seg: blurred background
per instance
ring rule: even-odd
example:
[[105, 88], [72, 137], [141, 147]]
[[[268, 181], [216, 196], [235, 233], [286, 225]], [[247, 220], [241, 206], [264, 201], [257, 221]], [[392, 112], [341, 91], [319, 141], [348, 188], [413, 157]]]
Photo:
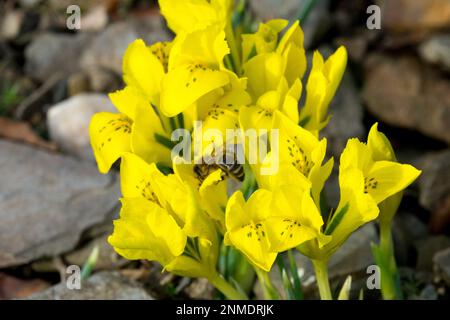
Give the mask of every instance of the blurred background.
[[[88, 126], [93, 112], [115, 111], [106, 94], [122, 87], [121, 72], [122, 55], [129, 43], [139, 37], [150, 43], [173, 38], [159, 14], [156, 1], [118, 0], [91, 1], [85, 0], [2, 0], [0, 4], [0, 299], [23, 298], [53, 299], [58, 298], [90, 299], [94, 298], [115, 299], [215, 298], [214, 289], [204, 280], [192, 280], [161, 273], [161, 266], [143, 261], [128, 262], [118, 257], [105, 240], [112, 230], [112, 220], [118, 213], [120, 192], [117, 172], [104, 176], [98, 173], [89, 145]], [[349, 64], [341, 86], [330, 109], [333, 118], [323, 134], [329, 141], [329, 154], [338, 157], [350, 137], [365, 138], [373, 122], [379, 122], [379, 127], [392, 141], [400, 162], [410, 163], [423, 170], [421, 178], [407, 190], [394, 224], [395, 249], [405, 295], [409, 299], [449, 299], [450, 293], [450, 85], [450, 0], [388, 0], [384, 1], [342, 0], [247, 0], [247, 19], [255, 29], [258, 22], [274, 18], [294, 19], [308, 12], [307, 6], [312, 2], [309, 13], [302, 23], [309, 58], [316, 49], [328, 56], [338, 45], [345, 45], [349, 53]], [[373, 263], [369, 242], [378, 240], [378, 227], [373, 223], [357, 231], [329, 264], [333, 288], [341, 287], [346, 275], [352, 275], [354, 295], [363, 287], [365, 299], [380, 299], [380, 291], [366, 288], [366, 268]], [[312, 269], [304, 257], [297, 256], [306, 298], [317, 298]], [[65, 283], [69, 275], [65, 268], [70, 265], [82, 266], [83, 290], [67, 290]], [[81, 30], [69, 30], [66, 25], [69, 5], [78, 5], [81, 10]], [[381, 8], [381, 29], [369, 29], [367, 23], [374, 11], [366, 12], [373, 3]], [[339, 196], [336, 186], [338, 172], [334, 172], [326, 192], [335, 204]], [[256, 283], [252, 297], [262, 298], [261, 289]], [[281, 285], [279, 273], [273, 272], [274, 282]]]

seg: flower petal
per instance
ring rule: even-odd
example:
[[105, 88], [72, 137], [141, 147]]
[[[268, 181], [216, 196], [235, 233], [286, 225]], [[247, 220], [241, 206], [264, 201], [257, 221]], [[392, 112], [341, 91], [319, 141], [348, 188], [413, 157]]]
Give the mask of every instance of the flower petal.
[[89, 129], [91, 145], [96, 159], [99, 170], [102, 173], [107, 173], [115, 161], [119, 159], [122, 155], [122, 154], [131, 150], [131, 142], [130, 140], [132, 128], [132, 122], [128, 117], [123, 114], [117, 114], [105, 112], [97, 113], [91, 118]]

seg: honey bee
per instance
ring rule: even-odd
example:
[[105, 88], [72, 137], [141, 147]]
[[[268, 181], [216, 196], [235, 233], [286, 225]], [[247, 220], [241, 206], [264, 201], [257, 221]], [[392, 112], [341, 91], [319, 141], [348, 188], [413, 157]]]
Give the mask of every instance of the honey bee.
[[[229, 176], [230, 176], [241, 182], [243, 181], [245, 177], [244, 166], [238, 162], [235, 152], [230, 153], [227, 149], [226, 152], [222, 152], [221, 155], [217, 156], [212, 155], [213, 161], [203, 161], [199, 164], [195, 164], [193, 169], [199, 180], [202, 182], [213, 172], [218, 169], [221, 169], [223, 173], [222, 179], [224, 179]], [[231, 159], [233, 160], [227, 163]]]

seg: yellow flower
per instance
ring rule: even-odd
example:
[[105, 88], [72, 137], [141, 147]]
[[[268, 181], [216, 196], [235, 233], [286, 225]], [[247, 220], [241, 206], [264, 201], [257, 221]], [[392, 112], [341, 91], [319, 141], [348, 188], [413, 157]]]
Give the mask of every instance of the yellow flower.
[[267, 220], [266, 225], [271, 251], [280, 252], [296, 247], [305, 242], [316, 238], [320, 248], [330, 241], [330, 237], [323, 235], [321, 230], [324, 223], [320, 212], [313, 200], [311, 196], [311, 192], [310, 185], [304, 181], [300, 180], [293, 182], [291, 178], [291, 183], [280, 186], [273, 193], [272, 213]]
[[142, 39], [138, 39], [129, 45], [123, 57], [123, 76], [124, 80], [127, 85], [139, 90], [142, 95], [150, 102], [154, 105], [159, 106], [159, 96], [161, 89], [161, 81], [165, 73], [166, 56], [170, 47], [170, 43], [157, 43], [151, 47], [147, 47]]
[[401, 191], [411, 184], [420, 174], [420, 171], [410, 165], [384, 160], [378, 161], [374, 159], [372, 149], [368, 146], [357, 139], [350, 139], [341, 156], [340, 163], [340, 180], [345, 180], [349, 168], [355, 168], [361, 171], [364, 178], [363, 191], [373, 197], [377, 204], [391, 196]]
[[[326, 154], [327, 141], [324, 137], [320, 142], [313, 134], [294, 123], [280, 112], [276, 111], [274, 117], [273, 128], [279, 129], [279, 139], [278, 143], [280, 168], [284, 165], [293, 166], [298, 173], [310, 180], [312, 196], [316, 203], [320, 203], [320, 194], [325, 182], [331, 173], [334, 161], [332, 157], [326, 164], [322, 165]], [[277, 155], [272, 154], [268, 161], [277, 161]], [[277, 142], [271, 141], [272, 144]]]
[[231, 196], [228, 202], [226, 210], [226, 224], [227, 232], [224, 239], [226, 245], [232, 245], [242, 252], [247, 257], [251, 263], [265, 271], [270, 271], [271, 267], [276, 259], [277, 254], [270, 251], [270, 245], [267, 236], [267, 227], [266, 220], [270, 213], [270, 206], [272, 195], [269, 191], [263, 189], [259, 189], [245, 202], [242, 192], [238, 191]]
[[244, 66], [244, 77], [248, 77], [248, 91], [252, 97], [255, 103], [264, 93], [277, 90], [284, 76], [285, 68], [286, 68], [285, 61], [281, 55], [274, 52], [260, 54], [250, 59]]
[[252, 128], [269, 130], [272, 126], [273, 112], [279, 109], [295, 123], [299, 122], [298, 102], [301, 96], [302, 88], [301, 79], [306, 69], [306, 57], [303, 45], [303, 33], [297, 21], [287, 30], [277, 46], [278, 33], [288, 24], [286, 20], [273, 20], [265, 24], [261, 24], [258, 32], [247, 36], [244, 52], [252, 45], [257, 54], [244, 64], [244, 74], [248, 79], [249, 86], [248, 90], [253, 99], [253, 106], [243, 108], [240, 117], [244, 129]]
[[247, 61], [254, 56], [259, 54], [264, 53], [274, 52], [277, 46], [278, 42], [278, 35], [287, 25], [289, 21], [282, 19], [275, 19], [269, 21], [265, 23], [260, 23], [257, 32], [250, 34], [246, 34], [242, 35], [242, 40], [243, 62]]
[[311, 258], [315, 260], [328, 260], [331, 255], [344, 243], [351, 234], [364, 224], [377, 218], [379, 210], [375, 202], [370, 195], [366, 194], [363, 190], [364, 180], [363, 176], [360, 170], [354, 169], [343, 169], [341, 165], [340, 170], [346, 170], [346, 173], [340, 181], [340, 200], [337, 208], [331, 218], [327, 223], [324, 234], [331, 237], [331, 241], [324, 246], [320, 247], [319, 243], [315, 240], [310, 241], [298, 247], [299, 251]]
[[305, 128], [317, 135], [319, 131], [325, 127], [329, 121], [328, 110], [329, 105], [339, 85], [345, 71], [347, 60], [347, 53], [345, 47], [341, 47], [325, 61], [322, 56], [318, 51], [314, 52], [312, 69], [307, 82], [306, 91], [306, 102], [300, 113], [300, 124]]
[[[391, 144], [386, 136], [382, 133], [378, 131], [378, 123], [375, 123], [370, 130], [368, 137], [367, 144], [372, 153], [372, 157], [374, 161], [383, 161], [385, 160], [389, 161], [398, 162]], [[403, 192], [400, 191], [378, 204], [380, 211], [380, 221], [385, 222], [390, 222], [397, 211], [403, 196]], [[418, 171], [418, 175], [421, 173]]]
[[204, 29], [209, 26], [218, 24], [223, 29], [228, 21], [232, 10], [233, 1], [229, 0], [159, 0], [159, 4], [162, 14], [165, 18], [169, 26], [176, 34], [185, 33], [190, 33], [202, 29]]
[[299, 24], [299, 21], [295, 21], [282, 37], [279, 43], [276, 51], [283, 56], [286, 66], [284, 75], [287, 81], [289, 86], [291, 86], [299, 79], [301, 80], [306, 70], [307, 64], [306, 60], [306, 56], [304, 48], [304, 35], [302, 30]]
[[[120, 215], [120, 219], [114, 222], [114, 231], [108, 240], [118, 253], [128, 259], [143, 259], [159, 261], [167, 270], [180, 275], [195, 277], [211, 277], [215, 275], [215, 268], [218, 252], [216, 234], [213, 226], [208, 223], [199, 207], [194, 193], [190, 191], [188, 187], [184, 188], [174, 175], [164, 176], [157, 168], [155, 164], [148, 164], [137, 156], [127, 152], [123, 157], [121, 165], [121, 182], [123, 198], [122, 202], [123, 206]], [[184, 193], [183, 204], [177, 203], [180, 198], [179, 191]]]
[[201, 98], [207, 94], [215, 90], [226, 86], [230, 81], [230, 72], [224, 70], [223, 63], [224, 56], [228, 54], [229, 50], [225, 37], [225, 32], [216, 25], [200, 30], [191, 33], [178, 35], [174, 41], [169, 60], [169, 70], [162, 82], [161, 103], [160, 107], [162, 112], [167, 116], [172, 117], [184, 111], [194, 104]]
[[[239, 122], [238, 115], [243, 106], [247, 106], [251, 102], [251, 98], [246, 90], [247, 84], [245, 79], [240, 79], [235, 75], [230, 73], [230, 82], [226, 87], [215, 90], [201, 98], [195, 107], [196, 120], [201, 120], [203, 132], [206, 132], [211, 129], [214, 130], [219, 131], [223, 137], [223, 142], [225, 141], [227, 130], [233, 130], [239, 128]], [[214, 141], [203, 135], [202, 143], [205, 148]], [[222, 141], [215, 141], [220, 145]], [[194, 139], [196, 133], [194, 130]]]
[[100, 173], [107, 173], [114, 162], [118, 159], [126, 152], [134, 152], [150, 162], [155, 162], [170, 163], [170, 150], [158, 142], [158, 140], [167, 136], [160, 120], [152, 106], [132, 87], [128, 86], [124, 89], [111, 94], [109, 97], [120, 113], [101, 112], [94, 115], [91, 120], [89, 129], [91, 145], [98, 165]]
[[227, 191], [227, 181], [224, 172], [215, 165], [183, 163], [181, 158], [175, 157], [173, 166], [175, 174], [180, 180], [190, 185], [193, 189], [198, 190], [201, 206], [208, 214], [212, 219], [218, 222], [221, 230], [223, 233], [225, 226], [225, 208], [228, 200]]
[[268, 91], [262, 95], [254, 106], [249, 106], [241, 109], [239, 115], [240, 123], [243, 129], [246, 130], [251, 128], [258, 130], [264, 129], [269, 131], [272, 127], [273, 121], [273, 117], [275, 110], [279, 110], [295, 123], [299, 122], [298, 101], [300, 98], [302, 87], [300, 80], [298, 79], [291, 88], [287, 88], [287, 81], [283, 78], [278, 87], [277, 90]]
[[171, 43], [156, 43], [148, 48], [140, 38], [129, 45], [124, 55], [123, 64], [123, 76], [127, 86], [123, 89], [110, 94], [109, 97], [120, 113], [112, 113], [104, 112], [95, 114], [92, 118], [89, 129], [92, 147], [100, 172], [104, 173], [108, 172], [113, 163], [125, 152], [134, 152], [149, 162], [161, 162], [170, 165], [170, 150], [161, 144], [161, 140], [169, 140], [163, 121], [152, 106], [158, 106], [161, 87], [161, 81], [164, 75], [171, 46]]

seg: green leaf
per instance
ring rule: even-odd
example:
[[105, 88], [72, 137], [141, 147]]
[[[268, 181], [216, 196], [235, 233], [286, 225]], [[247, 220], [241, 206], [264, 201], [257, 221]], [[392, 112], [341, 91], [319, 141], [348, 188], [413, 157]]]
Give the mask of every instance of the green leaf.
[[348, 276], [345, 281], [342, 287], [338, 296], [338, 300], [349, 300], [351, 285], [351, 276]]
[[308, 116], [304, 118], [299, 121], [299, 126], [303, 127], [310, 121], [311, 117], [312, 116]]
[[290, 269], [290, 272], [293, 279], [293, 285], [294, 289], [295, 297], [298, 300], [303, 300], [303, 295], [300, 277], [299, 278], [298, 272], [298, 268], [291, 249], [288, 252], [288, 257]]
[[166, 137], [161, 135], [157, 133], [155, 133], [154, 136], [156, 141], [160, 144], [166, 147], [171, 150], [172, 150], [175, 145], [176, 145], [175, 142], [172, 141]]
[[97, 262], [99, 253], [99, 248], [97, 244], [92, 250], [82, 269], [81, 274], [81, 279], [84, 280], [88, 278], [92, 272]]
[[344, 207], [342, 207], [340, 211], [336, 213], [335, 214], [332, 219], [330, 223], [326, 228], [325, 233], [327, 235], [331, 235], [336, 228], [342, 220], [346, 213], [348, 212], [349, 208], [349, 203], [346, 203]]

